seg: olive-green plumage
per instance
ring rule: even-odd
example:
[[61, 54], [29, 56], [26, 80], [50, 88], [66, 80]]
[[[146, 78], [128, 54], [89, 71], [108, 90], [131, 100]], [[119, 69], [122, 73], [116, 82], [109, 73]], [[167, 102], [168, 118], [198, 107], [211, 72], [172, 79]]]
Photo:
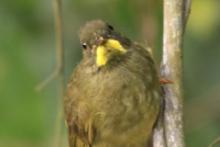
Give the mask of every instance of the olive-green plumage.
[[[65, 113], [69, 132], [69, 141], [70, 147], [146, 147], [151, 136], [152, 130], [159, 113], [160, 101], [161, 94], [160, 89], [159, 79], [157, 74], [155, 65], [150, 54], [147, 50], [118, 33], [108, 24], [100, 20], [96, 20], [87, 23], [80, 31], [80, 41], [83, 46], [83, 58], [74, 71], [67, 88], [67, 93], [64, 101]], [[101, 66], [97, 66], [96, 61], [98, 55], [97, 48], [98, 46], [102, 46], [107, 50], [102, 58], [107, 58], [107, 63]], [[118, 42], [126, 51], [122, 52], [116, 49], [118, 45], [114, 44]], [[106, 45], [109, 39], [116, 40], [114, 43], [111, 42]]]

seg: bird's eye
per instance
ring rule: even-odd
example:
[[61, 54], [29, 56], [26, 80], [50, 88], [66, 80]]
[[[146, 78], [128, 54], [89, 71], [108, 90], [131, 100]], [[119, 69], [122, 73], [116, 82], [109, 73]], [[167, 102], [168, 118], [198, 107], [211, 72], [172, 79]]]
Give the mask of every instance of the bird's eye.
[[111, 30], [114, 30], [113, 26], [112, 26], [108, 24], [108, 28]]
[[85, 43], [82, 44], [83, 49], [87, 49], [87, 44]]

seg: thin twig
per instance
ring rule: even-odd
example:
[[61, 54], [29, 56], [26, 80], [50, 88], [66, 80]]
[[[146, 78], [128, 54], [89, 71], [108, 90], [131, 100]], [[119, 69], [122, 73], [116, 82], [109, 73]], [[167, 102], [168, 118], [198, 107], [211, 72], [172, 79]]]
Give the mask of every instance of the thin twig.
[[[62, 22], [61, 5], [61, 0], [54, 0], [52, 1], [53, 5], [54, 14], [55, 22], [56, 46], [56, 66], [54, 70], [46, 79], [36, 86], [36, 90], [39, 91], [40, 91], [45, 88], [48, 84], [60, 76], [62, 77], [63, 76], [64, 60], [64, 55], [62, 31]], [[60, 81], [62, 81], [61, 83], [63, 84], [63, 80]], [[63, 85], [61, 86], [63, 87]]]
[[187, 0], [164, 0], [164, 23], [163, 46], [163, 55], [161, 71], [161, 75], [166, 79], [169, 79], [174, 82], [172, 84], [162, 85], [165, 93], [164, 99], [165, 97], [165, 104], [164, 119], [166, 142], [168, 147], [184, 147], [185, 145], [184, 141], [183, 124], [183, 104], [182, 81], [182, 73], [183, 69], [182, 62], [182, 53], [183, 35], [185, 27], [186, 22], [187, 22], [190, 5], [186, 5]]
[[53, 10], [54, 19], [55, 27], [55, 35], [56, 41], [55, 39], [56, 45], [56, 66], [54, 70], [48, 78], [47, 78], [35, 88], [37, 89], [35, 90], [39, 91], [45, 88], [49, 83], [57, 78], [58, 78], [59, 82], [59, 92], [58, 94], [59, 96], [57, 104], [57, 113], [54, 125], [55, 125], [54, 134], [53, 147], [60, 147], [62, 142], [61, 139], [62, 139], [61, 134], [62, 130], [63, 112], [62, 106], [61, 99], [64, 95], [64, 87], [65, 83], [64, 78], [64, 52], [63, 41], [62, 22], [61, 4], [61, 0], [52, 0]]
[[213, 141], [208, 147], [213, 147], [217, 144], [220, 144], [220, 137], [219, 137]]
[[52, 75], [50, 75], [43, 81], [37, 85], [35, 89], [37, 90], [35, 91], [40, 91], [44, 89], [48, 84], [57, 78], [60, 72], [60, 70], [57, 66], [55, 69], [51, 74]]
[[61, 4], [61, 0], [54, 0], [52, 1], [53, 5], [54, 15], [55, 23], [56, 41], [56, 47], [57, 63], [57, 67], [59, 70], [59, 83], [60, 87], [59, 89], [60, 91], [59, 95], [61, 98], [58, 99], [57, 118], [56, 116], [55, 126], [55, 130], [54, 143], [53, 147], [60, 147], [62, 142], [61, 140], [62, 140], [61, 134], [62, 130], [63, 112], [62, 105], [61, 101], [63, 96], [64, 98], [64, 87], [65, 83], [64, 78], [64, 52], [63, 41], [62, 22], [62, 12], [61, 8], [62, 8]]

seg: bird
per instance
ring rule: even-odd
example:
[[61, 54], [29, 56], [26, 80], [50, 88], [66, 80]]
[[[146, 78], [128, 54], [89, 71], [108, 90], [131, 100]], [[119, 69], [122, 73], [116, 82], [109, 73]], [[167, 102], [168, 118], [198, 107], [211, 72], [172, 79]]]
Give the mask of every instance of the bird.
[[129, 39], [117, 31], [108, 23], [102, 20], [90, 20], [79, 30], [79, 38], [82, 49], [83, 56], [81, 60], [74, 70], [67, 85], [66, 92], [64, 99], [64, 110], [68, 136], [69, 144], [70, 147], [147, 147], [152, 136], [152, 131], [157, 121], [160, 112], [161, 96], [161, 90], [160, 81], [155, 63], [150, 52], [138, 43]]

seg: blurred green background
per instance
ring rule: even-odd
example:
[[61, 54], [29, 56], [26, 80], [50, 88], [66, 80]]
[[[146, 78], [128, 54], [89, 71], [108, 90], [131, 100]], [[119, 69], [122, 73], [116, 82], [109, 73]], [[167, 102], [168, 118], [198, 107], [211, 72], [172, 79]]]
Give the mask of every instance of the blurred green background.
[[[41, 92], [36, 92], [34, 89], [38, 83], [44, 79], [53, 71], [56, 62], [55, 53], [54, 21], [53, 17], [52, 0], [48, 1], [42, 0], [24, 0], [6, 1], [0, 1], [0, 147], [47, 147], [52, 145], [54, 133], [54, 125], [57, 114], [58, 86], [57, 81], [53, 81]], [[220, 135], [220, 39], [220, 18], [219, 11], [220, 1], [216, 0], [193, 0], [190, 18], [185, 35], [184, 50], [184, 82], [185, 104], [185, 127], [186, 143], [188, 147], [206, 147], [216, 138]], [[77, 37], [80, 26], [86, 22], [86, 21], [99, 18], [105, 20], [113, 25], [118, 30], [132, 39], [140, 42], [145, 45], [147, 39], [149, 45], [153, 46], [155, 57], [159, 65], [161, 57], [162, 35], [162, 0], [138, 0], [134, 1], [130, 0], [64, 0], [63, 5], [65, 53], [65, 78], [68, 79], [70, 73], [81, 57], [80, 45]]]

